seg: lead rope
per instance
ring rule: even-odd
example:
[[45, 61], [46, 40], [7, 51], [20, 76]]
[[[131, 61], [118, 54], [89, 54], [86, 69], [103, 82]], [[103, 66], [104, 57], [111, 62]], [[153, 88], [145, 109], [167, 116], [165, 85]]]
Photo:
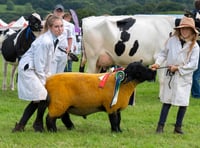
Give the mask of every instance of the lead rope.
[[170, 72], [172, 71], [168, 70], [167, 69], [166, 76], [169, 75], [170, 77], [170, 79], [168, 83], [169, 89], [171, 89], [171, 84], [170, 86], [173, 75], [174, 77], [175, 72]]
[[[175, 72], [172, 72], [168, 69], [166, 73], [166, 76], [170, 76], [170, 79], [168, 83], [169, 89], [171, 89], [171, 84], [170, 86], [172, 79], [173, 75], [174, 77]], [[168, 66], [163, 66], [165, 67], [160, 67], [156, 69], [161, 69], [168, 68]]]

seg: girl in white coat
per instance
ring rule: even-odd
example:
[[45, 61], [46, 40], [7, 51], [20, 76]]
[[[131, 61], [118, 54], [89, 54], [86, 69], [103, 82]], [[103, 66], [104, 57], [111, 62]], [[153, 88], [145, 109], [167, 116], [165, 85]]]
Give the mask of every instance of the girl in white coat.
[[47, 91], [45, 87], [46, 79], [51, 73], [50, 65], [54, 55], [55, 50], [54, 43], [57, 38], [62, 34], [63, 30], [63, 22], [61, 18], [53, 15], [52, 16], [48, 18], [45, 25], [48, 26], [48, 30], [37, 38], [32, 44], [29, 50], [24, 54], [19, 63], [18, 70], [18, 94], [19, 98], [24, 100], [31, 101], [25, 109], [23, 114], [19, 122], [20, 123], [16, 123], [15, 127], [12, 131], [14, 132], [19, 131], [24, 131], [24, 128], [30, 117], [32, 116], [36, 109], [38, 109], [37, 116], [35, 121], [33, 125], [33, 128], [37, 131], [41, 132], [44, 130], [43, 125], [43, 117], [46, 107]]
[[163, 62], [166, 62], [167, 69], [166, 70], [166, 74], [164, 78], [164, 87], [160, 98], [163, 105], [161, 110], [160, 117], [156, 131], [158, 133], [162, 133], [169, 110], [172, 105], [179, 106], [179, 110], [178, 110], [175, 124], [174, 133], [183, 134], [182, 128], [182, 123], [186, 110], [186, 109], [189, 104], [190, 95], [192, 82], [192, 78], [193, 72], [197, 69], [198, 65], [199, 53], [199, 47], [196, 42], [198, 35], [198, 31], [196, 30], [194, 21], [192, 18], [182, 17], [179, 27], [175, 27], [175, 31], [173, 36], [169, 38], [166, 43], [165, 50], [161, 51], [157, 58], [155, 63], [151, 66], [153, 70], [157, 70]]
[[[69, 28], [69, 23], [63, 19], [63, 23], [64, 29], [63, 34], [59, 37], [59, 41], [60, 40], [58, 45], [57, 48], [54, 58], [52, 62], [51, 68], [52, 72], [52, 74], [64, 72], [65, 67], [67, 60], [67, 56], [71, 48], [72, 44], [72, 31], [70, 27]], [[53, 13], [55, 15], [61, 18], [63, 18], [64, 12], [64, 8], [61, 4], [57, 4], [59, 5], [56, 5], [54, 10]]]

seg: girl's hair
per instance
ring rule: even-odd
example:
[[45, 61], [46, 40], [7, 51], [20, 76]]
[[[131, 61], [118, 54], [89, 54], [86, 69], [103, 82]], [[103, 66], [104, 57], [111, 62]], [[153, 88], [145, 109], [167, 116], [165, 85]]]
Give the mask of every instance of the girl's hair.
[[44, 25], [43, 29], [43, 33], [47, 32], [50, 27], [52, 27], [55, 20], [63, 20], [59, 17], [54, 15], [54, 14], [51, 13], [46, 16]]
[[[192, 42], [189, 49], [188, 54], [189, 55], [193, 48], [197, 40], [198, 36], [198, 34], [194, 32], [194, 31], [191, 27], [192, 32], [193, 32], [190, 38], [191, 42]], [[180, 29], [175, 29], [175, 31], [173, 35], [180, 37], [178, 38], [181, 39], [181, 36]]]
[[63, 16], [63, 19], [67, 17], [67, 18], [71, 18], [72, 17], [70, 12], [66, 12]]

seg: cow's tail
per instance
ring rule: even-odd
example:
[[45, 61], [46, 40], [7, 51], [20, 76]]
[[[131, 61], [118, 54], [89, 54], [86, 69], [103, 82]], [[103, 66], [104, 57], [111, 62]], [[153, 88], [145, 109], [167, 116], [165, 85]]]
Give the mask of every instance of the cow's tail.
[[85, 67], [87, 60], [85, 50], [83, 43], [82, 41], [81, 46], [81, 57], [80, 61], [79, 72], [84, 72]]

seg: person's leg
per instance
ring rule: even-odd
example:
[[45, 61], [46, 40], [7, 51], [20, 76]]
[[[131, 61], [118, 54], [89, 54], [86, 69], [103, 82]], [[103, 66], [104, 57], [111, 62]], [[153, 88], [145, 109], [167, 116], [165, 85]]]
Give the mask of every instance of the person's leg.
[[200, 81], [199, 83], [200, 79], [200, 59], [199, 61], [198, 68], [193, 74], [193, 80], [192, 84], [191, 93], [192, 97], [196, 98], [200, 98]]
[[72, 60], [68, 60], [68, 72], [72, 72]]
[[64, 72], [72, 72], [72, 60], [68, 60], [64, 70]]
[[162, 106], [162, 107], [159, 120], [158, 125], [156, 131], [158, 133], [162, 133], [163, 131], [164, 126], [166, 121], [169, 110], [171, 106], [171, 104], [165, 104], [165, 102]]
[[64, 72], [68, 72], [68, 64], [66, 64], [64, 71]]
[[183, 132], [181, 128], [182, 127], [182, 123], [184, 116], [186, 112], [187, 107], [185, 106], [180, 106], [178, 111], [177, 114], [176, 122], [175, 126], [174, 133], [183, 134]]
[[13, 130], [12, 131], [12, 132], [23, 131], [24, 131], [24, 128], [28, 121], [35, 111], [37, 109], [38, 105], [36, 102], [35, 104], [32, 100], [32, 102], [28, 104], [28, 105], [25, 109], [23, 114], [18, 124], [17, 122]]
[[34, 128], [36, 132], [43, 132], [44, 130], [43, 122], [43, 118], [45, 111], [47, 107], [47, 100], [41, 100], [38, 105], [38, 109], [37, 114], [35, 121], [33, 125], [33, 129]]

